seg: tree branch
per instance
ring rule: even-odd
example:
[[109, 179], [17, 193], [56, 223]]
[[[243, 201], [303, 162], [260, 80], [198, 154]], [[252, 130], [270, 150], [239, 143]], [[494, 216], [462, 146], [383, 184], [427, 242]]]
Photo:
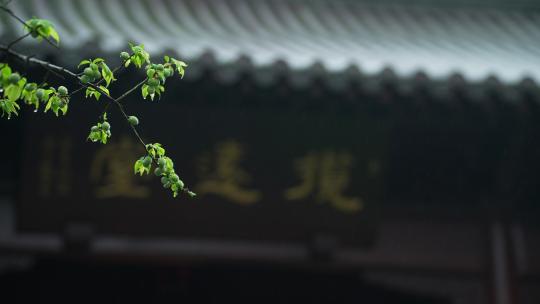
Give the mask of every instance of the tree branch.
[[[140, 135], [136, 127], [129, 122], [129, 117], [125, 110], [124, 105], [120, 101], [144, 84], [147, 80], [147, 77], [132, 88], [116, 98], [114, 98], [101, 89], [98, 85], [91, 83], [83, 83], [77, 74], [63, 67], [53, 64], [49, 62], [19, 53], [8, 48], [7, 46], [0, 44], [0, 51], [4, 52], [24, 62], [37, 64], [51, 72], [56, 73], [60, 73], [70, 77], [80, 85], [85, 88], [92, 88], [100, 93], [116, 105], [130, 127], [135, 136], [142, 145], [146, 152], [146, 144]], [[181, 191], [188, 193], [190, 192], [189, 187], [184, 187]], [[158, 165], [157, 161], [152, 157], [153, 162]], [[108, 106], [110, 103], [106, 105], [105, 112]]]
[[[70, 77], [83, 87], [87, 88], [89, 87], [97, 91], [103, 95], [108, 99], [116, 104], [123, 115], [127, 121], [128, 117], [123, 106], [119, 101], [127, 96], [132, 92], [139, 86], [145, 82], [140, 83], [135, 87], [129, 90], [123, 94], [118, 98], [114, 98], [101, 89], [98, 85], [90, 83], [83, 83], [80, 78], [77, 74], [63, 67], [53, 64], [49, 62], [28, 56], [22, 54], [12, 50], [5, 46], [0, 44], [0, 51], [6, 52], [11, 55], [23, 61], [32, 63], [37, 64], [53, 72], [61, 73]], [[133, 125], [132, 128], [134, 131], [141, 144], [146, 145], [134, 127]]]

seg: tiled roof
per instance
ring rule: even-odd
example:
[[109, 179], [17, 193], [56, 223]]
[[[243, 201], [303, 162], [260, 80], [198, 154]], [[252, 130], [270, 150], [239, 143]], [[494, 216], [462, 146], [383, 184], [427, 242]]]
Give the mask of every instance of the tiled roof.
[[[386, 1], [384, 5], [358, 1], [336, 0], [151, 0], [86, 0], [82, 1], [60, 0], [11, 1], [10, 8], [24, 19], [36, 16], [53, 20], [62, 38], [62, 48], [79, 49], [96, 43], [102, 51], [117, 52], [125, 48], [128, 41], [143, 43], [151, 53], [176, 52], [177, 56], [190, 62], [210, 56], [213, 63], [225, 66], [245, 62], [252, 68], [263, 71], [282, 65], [294, 72], [336, 74], [358, 69], [365, 75], [379, 74], [385, 69], [390, 70], [398, 77], [408, 77], [420, 72], [435, 80], [445, 80], [457, 73], [470, 82], [481, 82], [491, 76], [503, 83], [516, 83], [527, 77], [540, 82], [540, 10], [519, 8], [498, 9], [481, 6], [470, 7], [400, 6]], [[21, 26], [3, 15], [0, 24], [0, 34], [21, 30]]]

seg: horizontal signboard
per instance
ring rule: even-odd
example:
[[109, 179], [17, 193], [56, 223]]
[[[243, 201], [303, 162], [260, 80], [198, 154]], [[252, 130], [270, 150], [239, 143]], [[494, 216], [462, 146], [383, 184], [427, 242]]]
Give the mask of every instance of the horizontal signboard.
[[169, 190], [162, 188], [159, 179], [153, 175], [140, 177], [133, 174], [133, 163], [145, 152], [118, 113], [110, 113], [112, 137], [106, 146], [85, 141], [91, 125], [96, 124], [96, 112], [91, 115], [75, 108], [65, 117], [57, 118], [32, 115], [27, 119], [19, 217], [19, 226], [22, 231], [61, 232], [74, 222], [89, 225], [98, 233], [145, 236], [294, 243], [307, 242], [319, 236], [330, 236], [344, 246], [358, 247], [368, 244], [373, 240], [377, 206], [381, 198], [386, 134], [384, 122], [360, 113], [229, 107], [155, 105], [151, 108], [130, 105], [130, 109], [137, 110], [141, 122], [139, 126], [147, 142], [161, 142], [174, 162], [176, 170], [187, 186], [198, 194], [194, 200], [183, 194], [174, 199]]

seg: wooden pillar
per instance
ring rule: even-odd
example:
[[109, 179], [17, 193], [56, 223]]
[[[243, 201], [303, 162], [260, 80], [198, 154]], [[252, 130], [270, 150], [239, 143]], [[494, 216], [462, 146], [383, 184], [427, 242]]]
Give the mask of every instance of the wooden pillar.
[[514, 252], [510, 236], [510, 232], [507, 226], [500, 221], [493, 221], [490, 226], [490, 240], [491, 266], [490, 295], [492, 300], [491, 302], [495, 304], [518, 304], [517, 293], [517, 284], [514, 259]]

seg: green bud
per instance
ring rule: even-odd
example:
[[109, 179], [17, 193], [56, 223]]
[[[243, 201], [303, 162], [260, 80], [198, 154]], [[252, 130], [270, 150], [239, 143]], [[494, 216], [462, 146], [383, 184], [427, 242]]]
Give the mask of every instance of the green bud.
[[157, 167], [159, 168], [157, 168], [154, 170], [154, 174], [157, 176], [161, 176], [163, 174], [163, 170], [162, 172], [161, 168]]
[[164, 175], [161, 179], [161, 183], [164, 184], [168, 183], [169, 181], [169, 179], [165, 176]]
[[96, 79], [100, 79], [102, 77], [101, 73], [97, 70], [93, 70], [93, 78]]
[[159, 81], [158, 80], [154, 78], [150, 78], [148, 81], [149, 88], [150, 87], [157, 87], [155, 86], [159, 85]]
[[45, 96], [45, 90], [41, 88], [36, 91], [36, 96], [39, 100], [43, 100], [43, 99]]
[[124, 60], [128, 60], [130, 57], [128, 53], [126, 52], [121, 52], [120, 54], [120, 58]]
[[166, 160], [163, 158], [159, 158], [158, 160], [158, 164], [160, 167], [164, 167], [166, 164]]
[[145, 156], [142, 162], [143, 162], [143, 164], [145, 167], [149, 166], [152, 162], [152, 158], [148, 156]]
[[57, 90], [60, 95], [67, 95], [68, 93], [68, 89], [64, 86], [59, 86]]
[[108, 131], [110, 129], [110, 125], [109, 123], [105, 121], [105, 122], [102, 123], [101, 126], [103, 130]]
[[98, 70], [98, 65], [94, 63], [91, 63], [90, 66], [91, 69], [95, 71], [96, 70]]
[[8, 77], [8, 81], [12, 84], [16, 84], [20, 79], [20, 75], [18, 73], [14, 73], [12, 74]]
[[151, 68], [147, 70], [147, 74], [148, 78], [152, 78], [154, 76], [155, 72], [155, 70]]
[[90, 77], [86, 75], [82, 75], [80, 79], [82, 83], [88, 83], [92, 80], [91, 77]]
[[139, 121], [137, 117], [135, 116], [129, 116], [128, 119], [129, 123], [134, 126], [138, 125], [139, 123]]
[[164, 68], [163, 64], [158, 64], [156, 67], [157, 70], [159, 71], [163, 71], [164, 69]]
[[170, 68], [168, 68], [164, 70], [164, 76], [166, 77], [170, 77], [172, 74], [172, 69]]
[[177, 174], [173, 174], [170, 176], [170, 180], [175, 183], [179, 181], [179, 178]]
[[97, 126], [92, 126], [91, 130], [92, 132], [96, 132], [100, 130], [99, 129]]
[[24, 90], [28, 91], [32, 91], [36, 89], [36, 84], [34, 83], [28, 83], [27, 85], [26, 83]]
[[149, 86], [148, 89], [148, 93], [150, 94], [154, 94], [156, 90], [155, 87], [151, 86]]
[[168, 182], [162, 185], [164, 186], [162, 187], [166, 188], [170, 188], [171, 184], [172, 183]]
[[90, 67], [86, 67], [88, 68], [85, 68], [83, 72], [84, 74], [85, 75], [90, 78], [92, 78], [94, 75], [94, 69], [93, 71]]
[[181, 180], [179, 180], [177, 181], [178, 187], [181, 191], [184, 187], [184, 182]]

